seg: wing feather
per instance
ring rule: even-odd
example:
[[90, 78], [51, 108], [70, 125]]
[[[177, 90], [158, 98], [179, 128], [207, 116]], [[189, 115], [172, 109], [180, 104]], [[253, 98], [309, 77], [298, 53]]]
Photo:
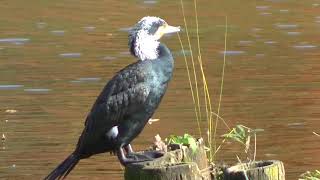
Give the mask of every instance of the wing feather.
[[130, 66], [117, 73], [117, 75], [109, 81], [97, 99], [91, 110], [91, 111], [87, 117], [85, 124], [87, 132], [101, 128], [111, 128], [121, 122], [125, 117], [141, 108], [146, 101], [148, 96], [149, 96], [150, 90], [149, 86], [145, 83], [147, 76], [142, 70], [139, 64], [134, 64]]

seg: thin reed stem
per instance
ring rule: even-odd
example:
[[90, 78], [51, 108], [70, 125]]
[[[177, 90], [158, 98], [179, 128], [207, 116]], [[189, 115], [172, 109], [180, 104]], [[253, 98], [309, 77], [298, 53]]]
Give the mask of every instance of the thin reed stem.
[[227, 24], [227, 17], [226, 15], [225, 24], [225, 34], [224, 45], [225, 43], [224, 48], [224, 53], [223, 64], [222, 73], [220, 89], [220, 93], [218, 105], [216, 121], [215, 125], [214, 136], [214, 141], [215, 145], [214, 146], [216, 152], [216, 137], [218, 122], [219, 118], [218, 118], [220, 115], [220, 110], [222, 98], [223, 91], [224, 79], [225, 70], [226, 58], [227, 42], [227, 35], [228, 31]]
[[[194, 9], [195, 13], [196, 27], [197, 42], [198, 52], [198, 60], [202, 75], [203, 83], [203, 87], [205, 98], [205, 104], [207, 120], [209, 119], [208, 100], [206, 94], [206, 86], [205, 88], [206, 81], [204, 77], [205, 75], [203, 69], [202, 58], [200, 44], [199, 27], [198, 19], [197, 4], [197, 0], [194, 0]], [[210, 99], [209, 100], [210, 102]]]
[[[194, 95], [194, 91], [193, 88], [190, 74], [189, 67], [185, 53], [182, 41], [181, 42], [181, 38], [179, 34], [180, 33], [177, 33], [178, 37], [183, 53], [185, 63], [187, 71], [187, 72], [189, 83], [190, 88], [193, 102], [194, 104], [194, 106], [196, 117], [198, 117], [198, 112], [197, 111], [195, 99]], [[202, 137], [201, 128], [201, 126], [198, 118], [197, 119], [197, 123], [200, 137]]]
[[256, 157], [256, 153], [257, 143], [256, 132], [254, 135], [254, 152], [253, 161], [255, 161]]
[[225, 125], [228, 129], [228, 130], [232, 130], [231, 129], [224, 119], [216, 113], [214, 112], [210, 112], [217, 117], [221, 120], [222, 120]]
[[201, 109], [200, 104], [199, 93], [198, 86], [197, 77], [194, 61], [192, 48], [190, 40], [189, 31], [188, 33], [188, 28], [185, 16], [184, 6], [183, 4], [183, 0], [181, 0], [181, 6], [183, 15], [184, 23], [186, 30], [187, 38], [190, 52], [192, 64], [193, 70], [194, 79], [195, 83], [196, 95], [197, 104], [198, 114], [198, 118], [200, 122], [201, 120]]
[[194, 0], [194, 9], [195, 13], [197, 40], [198, 54], [197, 58], [198, 57], [199, 66], [201, 71], [203, 85], [204, 97], [205, 103], [206, 117], [208, 125], [208, 142], [210, 150], [209, 157], [210, 161], [212, 158], [212, 127], [212, 121], [211, 117], [212, 117], [210, 112], [212, 111], [211, 101], [206, 79], [205, 74], [203, 68], [202, 57], [201, 52], [200, 41], [199, 30], [198, 15], [197, 6], [197, 2], [198, 1]]

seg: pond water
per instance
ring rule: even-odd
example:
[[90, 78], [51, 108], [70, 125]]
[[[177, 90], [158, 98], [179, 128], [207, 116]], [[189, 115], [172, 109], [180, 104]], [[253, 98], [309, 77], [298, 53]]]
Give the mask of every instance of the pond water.
[[[82, 0], [29, 1], [13, 0], [4, 0], [0, 4], [0, 132], [3, 138], [0, 148], [0, 179], [39, 179], [45, 176], [72, 151], [83, 128], [84, 120], [97, 95], [114, 73], [135, 60], [128, 52], [127, 41], [127, 32], [133, 24], [142, 17], [148, 15], [160, 16], [170, 24], [183, 26], [183, 18], [179, 1], [159, 0], [131, 0], [127, 1], [105, 0], [86, 1]], [[276, 0], [244, 1], [204, 0], [198, 2], [199, 30], [201, 49], [214, 109], [217, 109], [223, 60], [224, 45], [225, 17], [228, 16], [228, 33], [224, 87], [220, 114], [231, 128], [239, 123], [259, 130], [257, 137], [257, 159], [276, 159], [284, 161], [287, 179], [294, 179], [307, 170], [312, 170], [320, 167], [320, 138], [312, 134], [320, 131], [320, 74], [319, 51], [320, 45], [319, 0]], [[162, 39], [172, 51], [176, 60], [174, 76], [161, 105], [154, 116], [161, 120], [146, 126], [142, 134], [132, 143], [136, 150], [147, 148], [153, 141], [153, 137], [158, 133], [163, 137], [173, 134], [181, 134], [186, 133], [198, 135], [186, 70], [179, 42], [176, 36]], [[116, 157], [104, 153], [81, 161], [70, 175], [70, 179], [84, 178], [97, 179], [122, 179], [123, 170]], [[235, 143], [225, 143], [217, 156], [217, 162], [237, 163], [236, 154], [243, 158], [243, 148]], [[187, 0], [184, 5], [195, 55], [197, 46], [193, 2]], [[219, 136], [229, 130], [220, 122], [218, 128]], [[187, 47], [186, 35], [182, 31], [183, 45]], [[203, 121], [203, 134], [205, 134], [206, 121]]]

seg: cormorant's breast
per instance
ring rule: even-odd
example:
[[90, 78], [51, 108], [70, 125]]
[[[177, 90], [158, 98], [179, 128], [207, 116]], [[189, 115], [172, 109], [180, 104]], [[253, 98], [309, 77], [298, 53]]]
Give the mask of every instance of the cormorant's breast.
[[158, 51], [159, 55], [157, 59], [151, 61], [154, 61], [155, 69], [158, 74], [157, 76], [160, 78], [160, 82], [165, 83], [166, 83], [171, 79], [173, 71], [174, 65], [174, 61], [172, 55], [170, 51], [164, 44], [160, 44], [158, 48]]
[[150, 86], [152, 90], [150, 94], [150, 100], [148, 104], [147, 105], [147, 109], [151, 110], [152, 115], [160, 103], [162, 98], [166, 91], [168, 84], [168, 83], [171, 79], [173, 72], [174, 65], [174, 61], [171, 53], [167, 47], [163, 44], [159, 44], [158, 51], [159, 55], [157, 59], [151, 60], [146, 60], [149, 61], [152, 65], [152, 74], [150, 75], [152, 78], [148, 83]]

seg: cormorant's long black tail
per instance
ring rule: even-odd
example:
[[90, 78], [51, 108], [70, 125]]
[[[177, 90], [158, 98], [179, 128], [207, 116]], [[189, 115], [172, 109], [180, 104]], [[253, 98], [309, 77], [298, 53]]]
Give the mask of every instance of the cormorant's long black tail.
[[70, 155], [60, 164], [44, 179], [47, 180], [54, 180], [62, 178], [65, 178], [77, 164], [79, 162], [80, 158], [80, 156], [75, 152]]

